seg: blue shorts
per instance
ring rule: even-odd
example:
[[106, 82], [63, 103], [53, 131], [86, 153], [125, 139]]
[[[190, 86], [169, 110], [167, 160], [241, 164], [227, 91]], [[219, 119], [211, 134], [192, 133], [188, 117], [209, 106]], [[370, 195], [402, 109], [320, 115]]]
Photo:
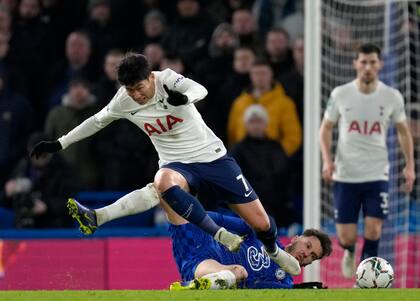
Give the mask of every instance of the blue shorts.
[[172, 241], [172, 252], [179, 272], [183, 281], [189, 281], [195, 278], [195, 271], [198, 265], [205, 260], [209, 259], [213, 259], [220, 262], [222, 247], [209, 235], [192, 224], [188, 223], [179, 226], [169, 225], [169, 231]]
[[229, 156], [226, 155], [212, 162], [204, 163], [185, 163], [175, 162], [164, 165], [162, 168], [168, 168], [176, 171], [183, 175], [190, 187], [197, 191], [204, 188], [208, 197], [216, 201], [224, 201], [233, 204], [238, 204], [251, 202], [258, 198], [258, 197], [250, 184], [243, 175], [239, 166], [235, 160]]
[[364, 217], [368, 216], [382, 219], [386, 218], [388, 211], [388, 181], [372, 181], [374, 182], [354, 183], [335, 182], [333, 189], [335, 211], [334, 212], [336, 223], [357, 223], [360, 210], [362, 208]]

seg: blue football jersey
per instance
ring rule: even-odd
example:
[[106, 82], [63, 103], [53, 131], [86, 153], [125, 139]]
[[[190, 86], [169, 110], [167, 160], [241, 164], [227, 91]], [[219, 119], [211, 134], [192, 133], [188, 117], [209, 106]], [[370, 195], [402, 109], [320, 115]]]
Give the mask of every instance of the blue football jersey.
[[216, 213], [210, 212], [210, 217], [214, 219], [216, 223], [225, 228], [240, 235], [246, 235], [246, 238], [242, 244], [240, 250], [235, 253], [228, 250], [222, 245], [215, 241], [211, 236], [194, 225], [190, 223], [178, 226], [172, 225], [169, 228], [173, 245], [173, 254], [183, 281], [188, 281], [193, 279], [195, 270], [198, 264], [207, 259], [213, 259], [223, 264], [227, 265], [238, 264], [243, 266], [248, 272], [248, 277], [245, 282], [240, 285], [245, 288], [290, 288], [294, 284], [291, 276], [283, 271], [279, 266], [270, 259], [263, 249], [263, 244], [257, 239], [255, 234], [249, 226], [241, 219]]

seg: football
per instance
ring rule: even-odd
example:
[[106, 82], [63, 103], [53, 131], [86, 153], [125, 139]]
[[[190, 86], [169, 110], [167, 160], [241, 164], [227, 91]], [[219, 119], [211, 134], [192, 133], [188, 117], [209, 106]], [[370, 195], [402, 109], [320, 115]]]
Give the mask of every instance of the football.
[[391, 287], [394, 277], [394, 272], [392, 267], [389, 262], [382, 258], [378, 257], [371, 257], [362, 261], [359, 265], [356, 272], [356, 283], [359, 288], [387, 288]]

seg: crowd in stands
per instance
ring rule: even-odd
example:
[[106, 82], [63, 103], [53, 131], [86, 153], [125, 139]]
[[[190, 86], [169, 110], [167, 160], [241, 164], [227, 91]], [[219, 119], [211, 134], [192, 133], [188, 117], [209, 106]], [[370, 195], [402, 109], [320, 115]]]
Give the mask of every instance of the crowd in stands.
[[[170, 68], [203, 84], [210, 91], [206, 99], [196, 104], [206, 123], [225, 143], [260, 196], [263, 203], [281, 227], [302, 222], [303, 159], [302, 154], [303, 88], [303, 0], [179, 0], [175, 1], [151, 0], [0, 0], [0, 205], [17, 208], [17, 227], [64, 227], [71, 225], [65, 211], [65, 202], [68, 196], [83, 190], [135, 190], [152, 181], [157, 168], [157, 155], [147, 136], [137, 127], [125, 120], [115, 122], [94, 136], [54, 155], [35, 160], [28, 157], [28, 149], [42, 139], [57, 139], [98, 111], [109, 102], [119, 87], [115, 69], [128, 50], [146, 54], [155, 71]], [[28, 202], [27, 212], [20, 212], [21, 202]], [[206, 208], [212, 208], [211, 199], [203, 201]]]

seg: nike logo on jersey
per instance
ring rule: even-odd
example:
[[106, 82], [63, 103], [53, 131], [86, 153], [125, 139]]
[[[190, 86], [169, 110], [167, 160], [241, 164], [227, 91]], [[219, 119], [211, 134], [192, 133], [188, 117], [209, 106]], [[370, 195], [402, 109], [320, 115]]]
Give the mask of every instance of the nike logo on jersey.
[[246, 196], [244, 197], [247, 197], [254, 191], [252, 190], [248, 193], [243, 194]]
[[141, 110], [137, 110], [133, 112], [130, 112], [131, 115], [135, 115], [136, 113], [140, 111]]

